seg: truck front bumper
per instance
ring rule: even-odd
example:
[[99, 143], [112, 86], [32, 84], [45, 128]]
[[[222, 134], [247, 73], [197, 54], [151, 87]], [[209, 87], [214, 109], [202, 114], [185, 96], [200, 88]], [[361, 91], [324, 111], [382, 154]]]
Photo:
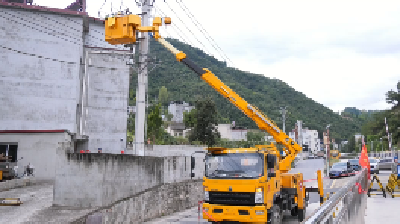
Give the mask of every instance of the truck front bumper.
[[268, 221], [268, 216], [266, 206], [236, 206], [222, 205], [203, 203], [203, 219], [207, 219], [209, 221], [217, 221], [215, 222], [224, 221], [228, 221], [249, 222], [264, 222], [264, 223]]

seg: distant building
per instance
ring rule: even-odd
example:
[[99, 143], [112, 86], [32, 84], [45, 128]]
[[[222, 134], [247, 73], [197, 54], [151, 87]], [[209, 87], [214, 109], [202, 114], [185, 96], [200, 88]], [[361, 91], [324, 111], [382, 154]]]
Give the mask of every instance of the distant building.
[[184, 124], [182, 123], [176, 123], [174, 122], [170, 124], [166, 130], [171, 136], [180, 137], [186, 137], [187, 132], [191, 129], [186, 129]]
[[182, 123], [183, 123], [184, 113], [185, 112], [189, 112], [196, 107], [190, 105], [190, 104], [183, 101], [171, 101], [168, 107], [168, 112], [173, 115], [172, 120], [173, 122]]
[[364, 136], [360, 134], [356, 134], [355, 137], [355, 142], [358, 142], [358, 140], [362, 140], [362, 139]]
[[[309, 130], [308, 128], [304, 128], [302, 132], [302, 138], [303, 148], [308, 149], [308, 153], [309, 152], [314, 154], [321, 150], [321, 143], [320, 145], [321, 140], [318, 137], [318, 131], [316, 130]], [[295, 138], [296, 136], [295, 129], [294, 129], [290, 132], [289, 133], [289, 137], [297, 142], [299, 141]]]
[[231, 124], [218, 124], [217, 129], [220, 134], [221, 134], [221, 138], [226, 139], [233, 141], [236, 141], [247, 140], [247, 135], [248, 131], [247, 128], [243, 127], [235, 126], [235, 127]]

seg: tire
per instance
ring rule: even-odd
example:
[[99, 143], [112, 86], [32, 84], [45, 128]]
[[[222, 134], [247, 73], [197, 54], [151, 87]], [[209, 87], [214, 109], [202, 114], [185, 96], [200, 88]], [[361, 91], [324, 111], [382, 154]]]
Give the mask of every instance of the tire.
[[293, 216], [297, 216], [298, 214], [298, 207], [297, 206], [291, 209], [291, 215]]
[[283, 219], [283, 218], [282, 214], [283, 215], [282, 211], [278, 205], [274, 205], [272, 209], [271, 224], [281, 224]]
[[298, 220], [299, 222], [303, 222], [306, 217], [305, 218], [306, 214], [306, 207], [302, 208], [304, 209], [299, 209], [298, 214]]

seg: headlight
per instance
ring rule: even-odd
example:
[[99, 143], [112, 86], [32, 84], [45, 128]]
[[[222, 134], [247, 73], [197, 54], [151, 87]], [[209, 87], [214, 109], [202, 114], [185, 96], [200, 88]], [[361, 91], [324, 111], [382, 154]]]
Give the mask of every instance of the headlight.
[[209, 192], [208, 191], [204, 191], [204, 193], [205, 201], [209, 201]]
[[256, 189], [255, 198], [255, 203], [264, 203], [264, 197], [263, 199], [264, 193], [263, 195], [263, 190], [262, 188], [258, 188]]

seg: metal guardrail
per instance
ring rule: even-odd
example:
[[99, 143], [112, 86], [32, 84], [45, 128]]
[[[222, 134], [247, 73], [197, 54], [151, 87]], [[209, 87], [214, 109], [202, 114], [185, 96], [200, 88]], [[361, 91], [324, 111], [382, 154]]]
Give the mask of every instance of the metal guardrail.
[[342, 188], [327, 201], [318, 209], [310, 216], [305, 219], [302, 223], [305, 224], [317, 224], [350, 223], [364, 223], [364, 218], [367, 201], [367, 196], [365, 192], [368, 187], [368, 173], [367, 169], [363, 169], [363, 171], [358, 174], [343, 188]]

